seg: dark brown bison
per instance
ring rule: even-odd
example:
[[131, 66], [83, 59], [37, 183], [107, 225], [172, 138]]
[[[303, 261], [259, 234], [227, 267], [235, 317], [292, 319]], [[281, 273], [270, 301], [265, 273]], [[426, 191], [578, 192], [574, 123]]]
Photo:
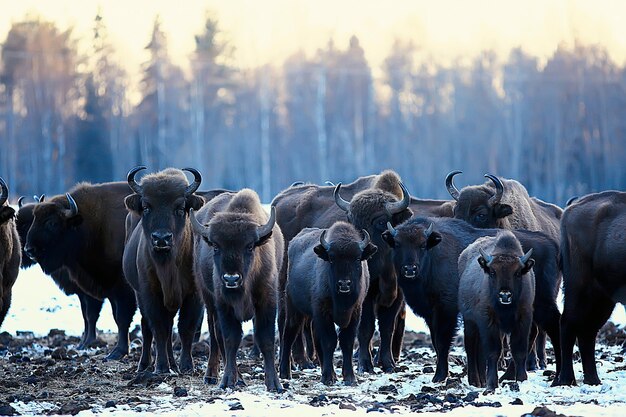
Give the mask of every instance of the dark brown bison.
[[562, 369], [559, 377], [554, 381], [554, 385], [576, 385], [573, 367], [573, 350], [575, 342], [578, 341], [584, 376], [583, 383], [596, 385], [601, 383], [597, 373], [595, 359], [595, 341], [598, 330], [608, 320], [617, 302], [626, 304], [626, 204], [626, 192], [607, 191], [581, 197], [573, 202], [563, 213], [561, 228], [561, 258], [564, 281], [564, 307], [561, 323], [562, 346], [561, 344]]
[[[49, 274], [57, 286], [67, 295], [71, 295], [76, 294], [79, 299], [84, 326], [84, 330], [79, 344], [76, 349], [84, 349], [89, 347], [96, 339], [96, 323], [100, 315], [104, 300], [92, 297], [84, 291], [70, 278], [70, 273], [64, 268], [62, 268]], [[23, 203], [23, 197], [19, 197], [18, 204], [19, 207], [16, 216], [16, 225], [21, 244], [22, 254], [21, 268], [26, 269], [37, 263], [29, 258], [24, 251], [24, 247], [28, 231], [33, 221], [33, 209], [36, 203]], [[44, 195], [36, 199], [38, 203], [44, 201]]]
[[[193, 230], [197, 233], [195, 255], [198, 286], [210, 303], [206, 305], [208, 317], [216, 314], [224, 345], [225, 367], [220, 385], [223, 389], [244, 383], [237, 369], [236, 356], [242, 337], [241, 322], [254, 319], [254, 337], [263, 355], [266, 387], [271, 391], [283, 391], [275, 367], [275, 326], [278, 291], [278, 274], [284, 252], [282, 232], [276, 222], [276, 211], [272, 207], [269, 219], [262, 207], [257, 194], [248, 188], [235, 193], [224, 193], [214, 198], [196, 214], [191, 215]], [[209, 375], [213, 370], [207, 369], [206, 381], [217, 375]]]
[[33, 221], [27, 235], [24, 251], [29, 257], [38, 262], [45, 273], [52, 274], [64, 267], [69, 273], [70, 277], [84, 292], [97, 299], [108, 298], [111, 302], [114, 316], [118, 329], [118, 342], [113, 351], [107, 357], [111, 359], [118, 359], [128, 354], [128, 329], [136, 308], [136, 302], [134, 292], [124, 278], [122, 267], [122, 258], [124, 246], [126, 209], [124, 205], [124, 199], [130, 192], [127, 183], [123, 182], [98, 184], [80, 183], [63, 196], [55, 196], [33, 207]]
[[478, 387], [486, 387], [488, 392], [493, 392], [498, 385], [497, 367], [502, 351], [502, 338], [509, 334], [516, 381], [523, 381], [527, 379], [526, 367], [529, 334], [532, 321], [535, 290], [535, 279], [533, 269], [532, 248], [524, 254], [516, 237], [509, 231], [499, 231], [496, 236], [479, 238], [459, 255], [458, 268], [460, 274], [459, 289], [459, 308], [464, 320], [464, 340], [467, 357], [468, 377], [469, 383]]
[[[305, 228], [291, 241], [288, 249], [289, 263], [289, 272], [285, 290], [286, 294], [286, 317], [281, 344], [280, 374], [282, 378], [291, 379], [291, 347], [306, 318], [312, 319], [312, 324], [315, 334], [315, 341], [322, 369], [322, 383], [329, 385], [337, 382], [333, 364], [333, 357], [338, 337], [343, 356], [342, 373], [344, 385], [356, 385], [352, 362], [353, 347], [361, 314], [362, 305], [369, 285], [369, 274], [366, 262], [376, 251], [376, 247], [370, 243], [369, 235], [363, 230], [363, 239], [351, 224], [344, 222], [337, 222], [328, 229]], [[334, 329], [336, 324], [339, 328], [339, 337]]]
[[[124, 199], [127, 209], [142, 218], [130, 236], [124, 251], [123, 266], [125, 275], [135, 291], [142, 316], [143, 349], [137, 371], [146, 370], [152, 363], [151, 345], [154, 338], [156, 346], [156, 358], [155, 369], [156, 373], [193, 372], [191, 349], [194, 335], [202, 318], [202, 303], [195, 285], [193, 270], [193, 237], [188, 214], [191, 209], [199, 209], [204, 203], [204, 199], [194, 194], [201, 182], [201, 175], [196, 169], [184, 168], [194, 175], [194, 182], [190, 185], [183, 171], [172, 168], [144, 176], [138, 184], [134, 178], [137, 172], [147, 168], [142, 165], [129, 171], [127, 181], [134, 193]], [[172, 345], [173, 319], [179, 313], [178, 330], [181, 342], [180, 368], [176, 366]]]
[[12, 288], [16, 281], [20, 265], [21, 255], [19, 239], [14, 220], [15, 210], [7, 204], [9, 192], [8, 188], [4, 180], [0, 177], [0, 326], [2, 325], [11, 304]]
[[[562, 213], [562, 209], [556, 205], [548, 203], [534, 197], [530, 197], [525, 187], [517, 181], [509, 179], [499, 178], [490, 174], [484, 174], [488, 181], [481, 185], [467, 186], [459, 190], [454, 186], [453, 178], [462, 171], [451, 171], [446, 178], [446, 186], [450, 194], [456, 201], [454, 208], [454, 217], [463, 220], [479, 228], [523, 229], [543, 232], [558, 242], [560, 237], [560, 221]], [[545, 332], [540, 332], [535, 346], [534, 342], [529, 356], [528, 369], [537, 369], [537, 358], [541, 369], [546, 367], [545, 344]], [[537, 329], [533, 328], [531, 335], [533, 341], [537, 333]]]
[[[398, 275], [398, 282], [411, 309], [425, 320], [430, 330], [434, 348], [437, 354], [437, 367], [433, 381], [443, 381], [448, 373], [448, 356], [451, 343], [457, 329], [459, 275], [458, 268], [458, 257], [465, 248], [477, 239], [484, 236], [494, 236], [501, 230], [497, 229], [478, 229], [461, 220], [445, 218], [427, 218], [415, 217], [395, 228], [388, 224], [388, 229], [382, 236], [393, 249], [393, 259]], [[533, 247], [535, 283], [535, 299], [533, 309], [533, 322], [548, 333], [556, 350], [560, 349], [559, 342], [559, 312], [556, 301], [558, 289], [558, 244], [542, 232], [534, 232], [523, 230], [512, 230], [526, 252]], [[556, 362], [557, 374], [560, 369], [560, 359], [557, 355]]]

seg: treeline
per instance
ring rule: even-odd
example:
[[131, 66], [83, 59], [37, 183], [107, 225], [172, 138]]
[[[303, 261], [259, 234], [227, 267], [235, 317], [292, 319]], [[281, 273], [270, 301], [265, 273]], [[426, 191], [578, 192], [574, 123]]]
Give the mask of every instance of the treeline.
[[[267, 201], [293, 181], [346, 181], [391, 167], [399, 172], [414, 196], [447, 198], [443, 178], [453, 168], [467, 173], [460, 181], [476, 182], [485, 171], [522, 181], [533, 195], [561, 204], [571, 196], [607, 189], [624, 189], [626, 178], [626, 68], [612, 61], [604, 47], [591, 45], [560, 46], [545, 63], [517, 48], [501, 63], [491, 51], [444, 66], [437, 64], [415, 44], [398, 40], [379, 69], [371, 67], [356, 36], [345, 47], [330, 42], [311, 57], [298, 51], [282, 63], [242, 70], [233, 59], [233, 46], [226, 42], [215, 17], [207, 15], [206, 24], [195, 37], [195, 50], [188, 63], [173, 63], [168, 54], [167, 36], [156, 19], [146, 47], [150, 57], [143, 65], [140, 86], [132, 87], [124, 68], [114, 59], [115, 53], [101, 16], [95, 18], [89, 52], [79, 52], [77, 36], [48, 21], [33, 18], [14, 23], [0, 48], [0, 175], [8, 181], [12, 196], [62, 192], [78, 181], [124, 180], [128, 168], [144, 163], [152, 172], [167, 166], [195, 167], [203, 173], [203, 189], [252, 187]], [[134, 106], [129, 97], [139, 94]]]

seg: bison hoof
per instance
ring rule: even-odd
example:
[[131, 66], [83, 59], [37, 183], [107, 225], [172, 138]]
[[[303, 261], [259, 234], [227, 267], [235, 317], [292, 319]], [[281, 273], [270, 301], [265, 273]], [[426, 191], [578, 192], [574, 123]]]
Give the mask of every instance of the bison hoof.
[[345, 377], [343, 381], [343, 385], [346, 386], [355, 386], [357, 385], [357, 381], [355, 377], [353, 376], [349, 377]]
[[267, 391], [281, 393], [286, 392], [277, 378], [275, 381], [271, 381], [266, 383], [266, 387]]
[[374, 368], [372, 363], [370, 361], [369, 363], [365, 362], [360, 362], [358, 366], [358, 372], [361, 373], [374, 373]]
[[555, 378], [551, 385], [552, 387], [561, 386], [576, 386], [577, 384], [575, 378], [570, 378], [572, 379], [567, 378], [563, 378], [559, 377]]
[[322, 378], [321, 382], [325, 385], [330, 386], [335, 384], [336, 382], [336, 377], [322, 377]]
[[128, 351], [118, 347], [117, 347], [106, 356], [105, 360], [119, 360], [125, 357], [128, 353]]
[[434, 383], [444, 382], [447, 378], [447, 373], [443, 374], [436, 373], [432, 380], [433, 384]]
[[495, 388], [488, 388], [483, 391], [483, 395], [490, 395], [495, 394]]
[[217, 382], [217, 377], [213, 376], [205, 376], [203, 382], [207, 385], [216, 385], [218, 381]]
[[597, 376], [589, 377], [585, 376], [583, 380], [583, 383], [589, 385], [601, 385], [601, 381], [600, 380]]
[[308, 360], [303, 360], [301, 361], [297, 361], [296, 363], [298, 367], [302, 370], [307, 369], [314, 369], [317, 367], [316, 366], [312, 361]]

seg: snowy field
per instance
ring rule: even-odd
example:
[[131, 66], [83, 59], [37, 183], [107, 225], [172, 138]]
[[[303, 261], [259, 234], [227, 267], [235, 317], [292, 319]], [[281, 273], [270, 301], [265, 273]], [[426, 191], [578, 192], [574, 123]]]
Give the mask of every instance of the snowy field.
[[[106, 416], [125, 416], [148, 412], [166, 416], [229, 415], [238, 416], [293, 416], [296, 411], [307, 416], [365, 416], [370, 410], [405, 415], [413, 413], [408, 405], [383, 406], [390, 398], [384, 388], [393, 385], [393, 398], [406, 400], [402, 404], [410, 404], [411, 396], [435, 390], [454, 399], [478, 391], [467, 384], [467, 377], [449, 386], [430, 383], [432, 375], [422, 371], [407, 358], [403, 358], [400, 364], [406, 368], [397, 373], [359, 376], [359, 387], [325, 386], [319, 383], [319, 370], [301, 371], [314, 378], [293, 379], [288, 390], [284, 394], [267, 393], [262, 382], [255, 380], [244, 389], [233, 392], [206, 387], [196, 381], [190, 385], [188, 397], [178, 398], [172, 394], [174, 382], [166, 381], [155, 387], [155, 396], [150, 404], [120, 405], [115, 408], [94, 407], [78, 414], [84, 416], [95, 414]], [[613, 358], [622, 356], [619, 347], [602, 347], [602, 355], [596, 355], [602, 386], [552, 387], [542, 372], [530, 373], [528, 381], [519, 384], [519, 392], [513, 387], [501, 387], [494, 395], [477, 397], [476, 403], [500, 403], [501, 407], [480, 407], [469, 405], [449, 411], [446, 416], [520, 416], [533, 410], [535, 406], [544, 406], [570, 416], [623, 416], [626, 405], [626, 369]], [[22, 271], [14, 288], [13, 303], [2, 329], [15, 335], [17, 331], [31, 331], [38, 335], [45, 335], [53, 328], [64, 329], [68, 335], [81, 336], [82, 322], [77, 296], [67, 297], [36, 267]], [[23, 415], [48, 413], [45, 402], [16, 403], [11, 405]], [[116, 332], [116, 327], [107, 301], [97, 324], [101, 332]], [[426, 330], [422, 320], [409, 313], [406, 329], [420, 332]], [[420, 415], [441, 415], [441, 405], [419, 406]], [[431, 361], [435, 354], [430, 348], [413, 349], [410, 353]], [[623, 326], [626, 321], [623, 307], [618, 305], [611, 320]], [[462, 366], [453, 364], [451, 368], [452, 375], [462, 373]], [[465, 357], [461, 348], [455, 348], [452, 356]], [[581, 366], [578, 362], [575, 367], [578, 379], [582, 378]], [[378, 409], [371, 409], [372, 402], [382, 404]], [[514, 400], [521, 401], [524, 405], [510, 405]], [[324, 401], [314, 402], [317, 395]], [[134, 323], [139, 324], [138, 312]], [[197, 400], [207, 398], [206, 402]]]

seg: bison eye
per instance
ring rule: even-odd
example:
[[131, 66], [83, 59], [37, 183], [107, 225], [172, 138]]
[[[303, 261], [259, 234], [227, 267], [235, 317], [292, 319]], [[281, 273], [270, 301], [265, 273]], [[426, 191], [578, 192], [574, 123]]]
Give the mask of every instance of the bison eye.
[[220, 250], [219, 246], [217, 244], [213, 243], [213, 246], [214, 254], [219, 254]]
[[143, 214], [149, 214], [151, 210], [150, 207], [146, 206], [143, 206], [142, 208]]
[[254, 248], [254, 244], [253, 243], [246, 245], [246, 250], [249, 252], [253, 252]]
[[183, 208], [179, 208], [175, 210], [175, 215], [179, 217], [184, 217], [185, 213], [184, 209]]

